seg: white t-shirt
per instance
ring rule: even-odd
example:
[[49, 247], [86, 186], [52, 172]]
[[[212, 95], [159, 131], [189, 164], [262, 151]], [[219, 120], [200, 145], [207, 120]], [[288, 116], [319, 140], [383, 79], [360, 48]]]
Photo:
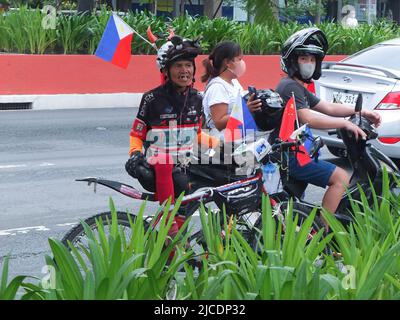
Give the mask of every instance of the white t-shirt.
[[205, 123], [208, 129], [216, 129], [215, 124], [211, 117], [211, 113], [210, 109], [213, 105], [217, 104], [224, 103], [228, 105], [228, 114], [230, 114], [239, 93], [243, 96], [243, 89], [237, 79], [233, 79], [231, 84], [227, 82], [220, 77], [216, 77], [211, 79], [207, 85], [204, 93], [203, 102], [203, 109], [205, 116]]

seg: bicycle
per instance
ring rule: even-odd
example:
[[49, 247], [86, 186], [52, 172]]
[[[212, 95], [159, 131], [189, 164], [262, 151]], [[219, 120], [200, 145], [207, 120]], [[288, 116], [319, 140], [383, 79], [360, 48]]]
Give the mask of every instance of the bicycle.
[[[281, 193], [271, 194], [264, 188], [261, 166], [265, 161], [269, 161], [268, 157], [270, 153], [277, 151], [283, 153], [298, 146], [303, 141], [299, 140], [291, 142], [278, 142], [271, 146], [262, 138], [253, 143], [241, 145], [234, 153], [239, 154], [251, 154], [256, 160], [252, 174], [247, 178], [219, 186], [200, 189], [182, 198], [181, 205], [186, 206], [186, 218], [200, 212], [202, 204], [208, 214], [220, 214], [221, 218], [224, 209], [228, 216], [233, 216], [236, 220], [236, 228], [256, 251], [262, 212], [261, 206], [262, 194], [268, 195], [274, 218], [283, 221], [284, 217], [284, 211], [288, 210], [289, 205]], [[157, 201], [153, 193], [142, 192], [129, 185], [120, 182], [91, 177], [75, 180], [89, 183], [88, 185], [94, 184], [95, 191], [98, 184], [105, 186], [133, 199], [142, 200], [153, 202]], [[81, 223], [71, 229], [61, 240], [68, 248], [68, 241], [74, 246], [84, 245], [85, 231]], [[130, 221], [135, 221], [137, 215], [119, 211], [117, 215], [119, 225], [126, 230], [128, 236], [132, 235]], [[96, 220], [106, 223], [111, 220], [111, 212], [107, 211], [87, 218], [83, 221], [93, 230], [97, 229]], [[298, 225], [300, 226], [309, 215], [310, 209], [294, 201], [293, 206], [293, 214], [299, 216]], [[188, 241], [191, 247], [198, 245], [202, 246], [205, 252], [207, 251], [203, 233], [201, 229], [188, 236]], [[144, 229], [151, 228], [152, 232], [156, 232], [162, 216], [159, 211], [155, 218], [148, 216], [144, 221]], [[315, 221], [309, 233], [310, 237], [320, 230], [322, 226]], [[178, 226], [182, 226], [184, 220], [182, 216], [178, 216]], [[224, 224], [224, 219], [219, 219], [222, 231]], [[169, 209], [173, 210], [173, 206]]]

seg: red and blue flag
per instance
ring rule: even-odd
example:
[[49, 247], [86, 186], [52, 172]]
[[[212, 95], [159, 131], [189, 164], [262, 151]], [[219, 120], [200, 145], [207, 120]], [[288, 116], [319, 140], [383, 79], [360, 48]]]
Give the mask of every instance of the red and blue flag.
[[95, 54], [98, 57], [106, 61], [118, 66], [126, 69], [128, 67], [131, 56], [131, 44], [133, 37], [133, 29], [127, 24], [117, 15], [113, 14], [110, 18], [107, 24], [104, 32]]
[[226, 127], [224, 135], [225, 142], [230, 142], [245, 138], [247, 130], [253, 130], [253, 132], [257, 130], [257, 127], [253, 118], [247, 106], [246, 102], [243, 97], [239, 94], [233, 107], [229, 118]]

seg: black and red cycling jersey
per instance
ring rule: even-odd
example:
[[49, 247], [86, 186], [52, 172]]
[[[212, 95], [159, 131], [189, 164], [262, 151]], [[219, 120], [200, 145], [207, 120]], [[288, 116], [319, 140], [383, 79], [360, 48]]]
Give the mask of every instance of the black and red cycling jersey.
[[195, 89], [189, 88], [183, 93], [178, 93], [170, 81], [143, 94], [137, 116], [133, 123], [130, 135], [131, 139], [130, 150], [130, 154], [143, 147], [137, 144], [140, 138], [146, 151], [149, 149], [156, 149], [160, 151], [173, 154], [180, 150], [192, 150], [195, 143], [201, 133], [202, 115], [202, 95]]

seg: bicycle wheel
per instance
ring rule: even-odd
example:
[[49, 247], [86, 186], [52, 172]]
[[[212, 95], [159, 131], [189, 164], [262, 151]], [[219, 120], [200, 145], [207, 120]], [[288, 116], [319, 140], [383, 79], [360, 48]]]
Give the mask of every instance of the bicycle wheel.
[[[251, 244], [250, 240], [251, 240], [254, 233], [253, 228], [258, 220], [261, 216], [261, 209], [246, 213], [236, 217], [236, 231], [237, 229], [248, 243]], [[188, 239], [188, 241], [196, 256], [208, 252], [207, 243], [200, 223]], [[224, 218], [223, 213], [214, 201], [206, 201], [202, 202], [204, 207], [206, 215], [211, 214], [215, 215], [219, 215], [219, 220], [218, 222], [221, 228], [221, 237], [224, 237]], [[200, 216], [201, 204], [202, 203], [198, 203], [192, 207], [187, 213], [188, 216]], [[227, 212], [227, 222], [229, 223], [230, 216]]]
[[[261, 232], [263, 225], [262, 217], [260, 217], [255, 224], [253, 229], [251, 231], [252, 233], [249, 240], [250, 240], [252, 247], [254, 251], [260, 253], [263, 245], [263, 241]], [[293, 202], [293, 220], [297, 214], [298, 217], [297, 228], [300, 228], [301, 226], [311, 213], [312, 208], [297, 202]], [[273, 212], [274, 217], [276, 220], [276, 225], [278, 229], [279, 219], [286, 218], [285, 215], [289, 206], [289, 202], [282, 202], [279, 207], [279, 212]], [[308, 241], [311, 241], [312, 237], [321, 229], [323, 228], [323, 224], [319, 218], [315, 217], [308, 235]], [[284, 235], [284, 220], [283, 222], [282, 239]]]
[[[88, 248], [88, 242], [87, 235], [81, 223], [79, 223], [66, 233], [62, 239], [62, 243], [68, 247], [66, 248], [72, 249], [67, 245], [69, 240], [75, 248], [81, 248], [81, 246]], [[84, 221], [90, 228], [94, 233], [94, 234], [98, 239], [98, 227], [95, 220], [102, 222], [107, 239], [110, 231], [109, 228], [109, 223], [111, 223], [112, 215], [110, 211], [108, 211], [90, 217], [84, 220]], [[132, 233], [131, 225], [128, 216], [129, 215], [133, 223], [136, 220], [137, 216], [123, 212], [117, 212], [117, 219], [119, 228], [122, 229], [126, 239], [131, 239]], [[146, 231], [149, 226], [148, 222], [144, 221], [144, 226]]]

